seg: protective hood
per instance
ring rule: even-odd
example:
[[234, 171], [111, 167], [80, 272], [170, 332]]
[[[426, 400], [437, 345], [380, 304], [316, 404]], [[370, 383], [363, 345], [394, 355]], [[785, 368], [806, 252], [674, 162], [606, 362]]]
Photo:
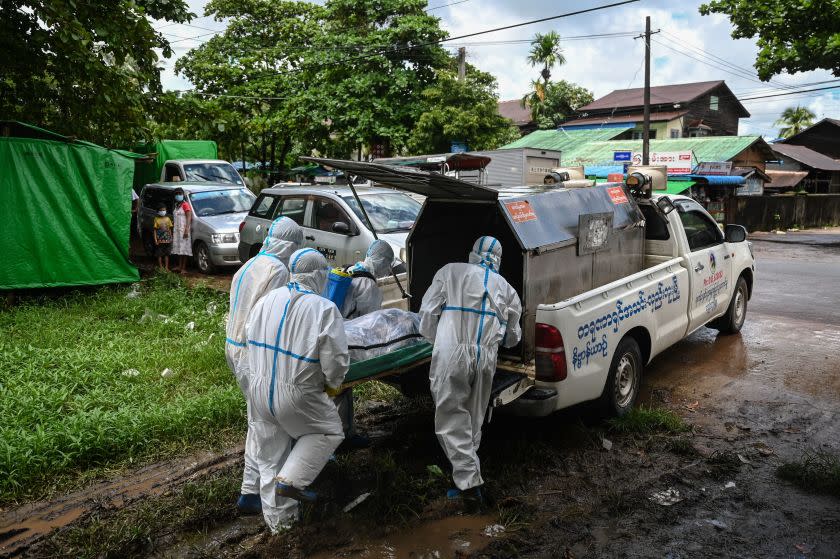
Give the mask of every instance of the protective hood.
[[498, 272], [500, 267], [502, 254], [502, 246], [496, 238], [489, 236], [484, 236], [476, 240], [469, 255], [469, 263], [488, 267], [492, 270]]
[[377, 278], [382, 278], [391, 274], [394, 257], [393, 250], [389, 243], [380, 239], [378, 239], [372, 242], [367, 252], [364, 261], [356, 264], [354, 268], [362, 267]]
[[310, 248], [305, 248], [294, 252], [291, 256], [289, 270], [290, 268], [290, 286], [297, 284], [301, 289], [313, 292], [320, 295], [323, 292], [326, 285], [328, 273], [328, 265], [325, 257], [317, 250]]
[[276, 256], [288, 267], [291, 255], [299, 248], [303, 241], [303, 232], [299, 225], [291, 219], [287, 217], [278, 217], [271, 225], [263, 244], [262, 252]]

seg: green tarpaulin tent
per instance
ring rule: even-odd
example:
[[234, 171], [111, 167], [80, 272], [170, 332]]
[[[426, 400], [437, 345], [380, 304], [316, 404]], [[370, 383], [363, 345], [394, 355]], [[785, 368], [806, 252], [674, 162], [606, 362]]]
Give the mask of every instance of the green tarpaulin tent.
[[6, 233], [3, 262], [0, 268], [0, 289], [11, 289], [87, 285], [139, 281], [138, 271], [128, 259], [129, 232], [131, 217], [131, 192], [134, 170], [133, 154], [106, 149], [91, 143], [75, 140], [19, 122], [0, 122], [0, 214]]
[[156, 142], [141, 144], [134, 147], [134, 151], [148, 156], [146, 159], [138, 161], [135, 176], [135, 190], [139, 191], [145, 184], [153, 183], [159, 181], [165, 162], [169, 160], [183, 160], [198, 159], [213, 160], [218, 159], [218, 147], [215, 141], [207, 140], [171, 140], [165, 139]]

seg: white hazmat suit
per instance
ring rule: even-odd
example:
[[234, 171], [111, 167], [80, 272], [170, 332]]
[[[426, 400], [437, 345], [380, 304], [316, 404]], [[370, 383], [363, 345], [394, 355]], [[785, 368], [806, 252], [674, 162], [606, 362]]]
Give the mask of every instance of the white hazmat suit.
[[430, 385], [435, 404], [435, 429], [440, 443], [452, 465], [455, 485], [462, 491], [483, 485], [477, 453], [481, 438], [481, 429], [489, 401], [499, 344], [512, 348], [521, 338], [520, 318], [521, 304], [518, 294], [498, 272], [502, 253], [501, 245], [494, 237], [484, 236], [475, 241], [468, 263], [449, 263], [437, 272], [423, 298], [420, 313], [420, 333], [434, 344], [430, 372]]
[[[271, 290], [284, 286], [289, 280], [288, 264], [291, 254], [298, 249], [303, 240], [303, 231], [294, 221], [287, 217], [280, 217], [271, 224], [260, 252], [244, 264], [233, 276], [230, 295], [230, 310], [226, 328], [226, 338], [225, 351], [227, 362], [247, 400], [248, 370], [245, 328], [248, 317], [256, 302]], [[242, 495], [259, 495], [259, 474], [254, 457], [254, 442], [250, 426], [252, 422], [250, 407], [248, 404], [248, 420], [249, 426], [246, 438], [244, 457], [245, 465], [241, 490]]]
[[246, 327], [250, 373], [249, 397], [254, 419], [253, 427], [256, 445], [256, 459], [260, 473], [260, 492], [264, 518], [272, 532], [289, 525], [297, 518], [297, 501], [279, 496], [275, 492], [276, 480], [303, 490], [314, 481], [344, 437], [336, 407], [324, 391], [327, 386], [334, 389], [341, 385], [349, 365], [349, 354], [342, 319], [336, 305], [321, 296], [326, 283], [328, 270], [326, 260], [320, 252], [308, 247], [293, 253], [290, 265], [291, 280], [287, 286], [271, 291], [255, 305]]
[[378, 239], [373, 241], [367, 250], [365, 259], [349, 268], [348, 273], [359, 272], [368, 274], [374, 277], [354, 277], [352, 281], [342, 307], [342, 315], [348, 319], [356, 318], [377, 310], [381, 309], [383, 299], [376, 280], [388, 276], [391, 272], [394, 258], [393, 249], [386, 241]]
[[[353, 277], [344, 302], [342, 306], [342, 316], [346, 319], [353, 319], [381, 309], [383, 300], [382, 294], [375, 280], [388, 276], [391, 272], [394, 258], [393, 249], [385, 240], [377, 239], [372, 242], [368, 249], [364, 260], [355, 264], [347, 270], [351, 273], [363, 273], [367, 276]], [[334, 399], [348, 440], [355, 440], [357, 434], [355, 428], [352, 389], [348, 389]]]

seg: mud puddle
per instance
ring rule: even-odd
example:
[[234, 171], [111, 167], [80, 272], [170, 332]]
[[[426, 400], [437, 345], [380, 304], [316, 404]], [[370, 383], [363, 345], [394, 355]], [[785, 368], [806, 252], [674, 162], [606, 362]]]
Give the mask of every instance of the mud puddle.
[[139, 499], [163, 494], [177, 486], [227, 467], [241, 458], [243, 448], [239, 447], [220, 453], [203, 453], [179, 460], [166, 461], [150, 465], [122, 478], [99, 483], [52, 500], [32, 503], [0, 512], [0, 557], [13, 557], [21, 554], [31, 545], [56, 530], [69, 525], [96, 509], [111, 510], [121, 508]]
[[494, 516], [455, 516], [427, 522], [406, 530], [395, 532], [381, 539], [370, 539], [360, 538], [349, 545], [339, 549], [333, 549], [313, 555], [312, 559], [346, 558], [351, 559], [443, 559], [466, 556], [480, 550], [494, 538], [502, 534], [504, 529]]

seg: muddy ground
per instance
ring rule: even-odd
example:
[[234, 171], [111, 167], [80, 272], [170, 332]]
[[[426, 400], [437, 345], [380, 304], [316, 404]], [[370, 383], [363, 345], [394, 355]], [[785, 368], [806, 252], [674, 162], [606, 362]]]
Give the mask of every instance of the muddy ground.
[[[790, 233], [783, 241], [767, 236], [756, 237], [757, 283], [742, 335], [725, 338], [705, 328], [656, 358], [647, 371], [643, 388], [643, 404], [657, 410], [643, 417], [639, 424], [601, 422], [586, 406], [538, 420], [497, 415], [485, 431], [481, 452], [484, 474], [495, 503], [485, 516], [464, 516], [445, 499], [447, 463], [433, 434], [431, 404], [423, 400], [372, 400], [359, 408], [359, 425], [373, 437], [373, 448], [337, 456], [315, 484], [324, 502], [306, 510], [301, 526], [276, 537], [265, 532], [260, 518], [239, 516], [234, 506], [242, 466], [238, 448], [221, 455], [206, 454], [150, 466], [128, 476], [102, 483], [52, 501], [0, 512], [0, 553], [11, 556], [54, 557], [514, 557], [840, 557], [840, 498], [803, 490], [777, 476], [778, 466], [824, 452], [840, 454], [840, 289], [840, 235], [802, 234], [801, 243]], [[369, 497], [346, 514], [341, 508], [367, 492]]]

